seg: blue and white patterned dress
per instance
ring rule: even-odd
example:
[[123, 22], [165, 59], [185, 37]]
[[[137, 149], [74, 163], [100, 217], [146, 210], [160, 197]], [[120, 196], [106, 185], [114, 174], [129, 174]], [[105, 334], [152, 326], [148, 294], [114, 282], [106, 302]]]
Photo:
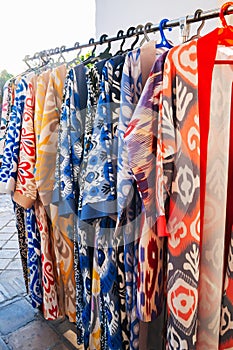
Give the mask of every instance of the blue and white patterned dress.
[[2, 158], [2, 162], [0, 170], [0, 193], [10, 193], [14, 192], [16, 179], [17, 179], [17, 169], [19, 152], [20, 144], [20, 140], [22, 117], [23, 111], [26, 98], [26, 93], [30, 77], [29, 76], [20, 78], [15, 82], [16, 87], [14, 101], [10, 115], [7, 133], [5, 143], [4, 149], [4, 153]]

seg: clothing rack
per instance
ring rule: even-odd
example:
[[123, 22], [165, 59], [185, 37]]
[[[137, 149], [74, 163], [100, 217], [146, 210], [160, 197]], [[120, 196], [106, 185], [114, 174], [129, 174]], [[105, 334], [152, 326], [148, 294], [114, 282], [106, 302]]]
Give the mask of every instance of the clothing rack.
[[[46, 63], [45, 58], [49, 56], [66, 53], [72, 51], [77, 50], [81, 50], [85, 48], [101, 45], [108, 43], [109, 44], [114, 41], [123, 40], [136, 36], [144, 35], [158, 31], [161, 29], [161, 22], [154, 25], [150, 22], [144, 25], [139, 25], [136, 27], [129, 27], [125, 34], [123, 30], [119, 30], [116, 36], [110, 37], [106, 34], [102, 34], [98, 40], [91, 38], [88, 43], [84, 44], [77, 42], [71, 47], [67, 47], [63, 44], [60, 48], [58, 47], [52, 49], [44, 50], [36, 53], [32, 56], [26, 55], [23, 61], [26, 63], [33, 60], [40, 58]], [[194, 15], [189, 15], [175, 19], [171, 20], [163, 20], [162, 29], [167, 29], [179, 26], [182, 30], [182, 25], [184, 28], [184, 23], [188, 24], [215, 18], [219, 17], [220, 13], [220, 7], [215, 9], [207, 10], [208, 11], [197, 10]], [[231, 6], [224, 12], [225, 16], [233, 13], [233, 6]]]

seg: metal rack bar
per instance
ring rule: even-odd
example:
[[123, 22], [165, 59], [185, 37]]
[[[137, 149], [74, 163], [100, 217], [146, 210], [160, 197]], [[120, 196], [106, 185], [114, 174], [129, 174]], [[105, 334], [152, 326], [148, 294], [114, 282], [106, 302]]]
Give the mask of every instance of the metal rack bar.
[[[57, 47], [54, 49], [45, 50], [38, 52], [32, 56], [28, 55], [22, 60], [26, 62], [34, 59], [40, 57], [56, 55], [60, 53], [68, 52], [79, 49], [82, 49], [99, 45], [129, 38], [140, 35], [145, 35], [145, 33], [150, 33], [155, 32], [159, 30], [159, 23], [154, 25], [145, 25], [143, 29], [142, 26], [137, 30], [133, 30], [136, 28], [131, 27], [127, 30], [125, 35], [123, 30], [119, 31], [117, 36], [109, 37], [105, 34], [101, 35], [100, 39], [95, 41], [95, 39], [91, 38], [88, 43], [80, 45], [77, 41], [74, 46], [66, 48], [65, 46]], [[220, 12], [220, 8], [204, 11], [197, 16], [193, 15], [189, 15], [185, 17], [186, 19], [186, 23], [193, 23], [205, 20], [219, 17]], [[163, 27], [164, 29], [168, 29], [168, 28], [180, 26], [180, 22], [183, 17], [171, 20], [170, 20], [165, 23]], [[225, 10], [225, 15], [233, 14], [233, 6], [230, 6], [226, 12]]]

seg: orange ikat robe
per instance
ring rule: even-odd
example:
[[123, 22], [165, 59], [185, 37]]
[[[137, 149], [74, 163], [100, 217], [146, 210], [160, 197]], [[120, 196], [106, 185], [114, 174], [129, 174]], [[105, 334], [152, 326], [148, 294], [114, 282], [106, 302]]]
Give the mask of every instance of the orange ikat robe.
[[[232, 92], [233, 70], [229, 63], [233, 57], [233, 48], [222, 42], [219, 28], [203, 37], [173, 48], [168, 53], [164, 68], [162, 100], [159, 116], [156, 180], [155, 187], [157, 198], [156, 203], [158, 219], [158, 232], [160, 236], [168, 236], [167, 277], [167, 326], [166, 349], [224, 349], [232, 347], [233, 343], [232, 325], [233, 311], [232, 295], [230, 293], [233, 278], [231, 264], [233, 251], [231, 240], [226, 237], [230, 234], [226, 229], [229, 225], [230, 216], [226, 206], [229, 201], [229, 190], [231, 186], [231, 179], [228, 175], [228, 168], [232, 161], [229, 150], [232, 129]], [[216, 60], [225, 60], [225, 64], [214, 64]]]

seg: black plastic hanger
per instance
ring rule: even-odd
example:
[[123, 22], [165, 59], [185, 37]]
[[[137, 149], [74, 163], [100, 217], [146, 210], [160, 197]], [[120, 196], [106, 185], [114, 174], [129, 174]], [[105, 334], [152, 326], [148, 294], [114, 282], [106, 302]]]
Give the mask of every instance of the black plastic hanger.
[[94, 38], [90, 38], [89, 43], [90, 44], [94, 44], [94, 47], [92, 51], [90, 56], [85, 60], [84, 59], [82, 63], [85, 65], [92, 64], [90, 63], [95, 63], [97, 60], [98, 62], [98, 60], [95, 55], [95, 53], [97, 45], [95, 44], [95, 40]]
[[[121, 43], [120, 48], [115, 54], [116, 55], [120, 55], [124, 53], [123, 47], [125, 43], [126, 40], [127, 39], [123, 38]], [[119, 38], [119, 39], [123, 37], [124, 36], [124, 32], [123, 30], [119, 30], [117, 34], [117, 38]]]
[[[111, 46], [111, 41], [108, 41], [108, 47], [102, 52], [98, 55], [98, 56], [100, 60], [105, 59], [111, 58], [112, 56], [111, 52], [110, 54]], [[108, 36], [107, 34], [103, 34], [102, 36], [101, 34], [100, 41], [99, 39], [101, 45], [105, 43]]]
[[[166, 47], [167, 48], [171, 48], [173, 47], [170, 43], [166, 38], [164, 32], [164, 25], [170, 20], [166, 19], [162, 19], [159, 24], [159, 29], [161, 37], [161, 42], [157, 44], [156, 43], [156, 48]], [[173, 28], [168, 28], [169, 31], [173, 30], [171, 29]]]

